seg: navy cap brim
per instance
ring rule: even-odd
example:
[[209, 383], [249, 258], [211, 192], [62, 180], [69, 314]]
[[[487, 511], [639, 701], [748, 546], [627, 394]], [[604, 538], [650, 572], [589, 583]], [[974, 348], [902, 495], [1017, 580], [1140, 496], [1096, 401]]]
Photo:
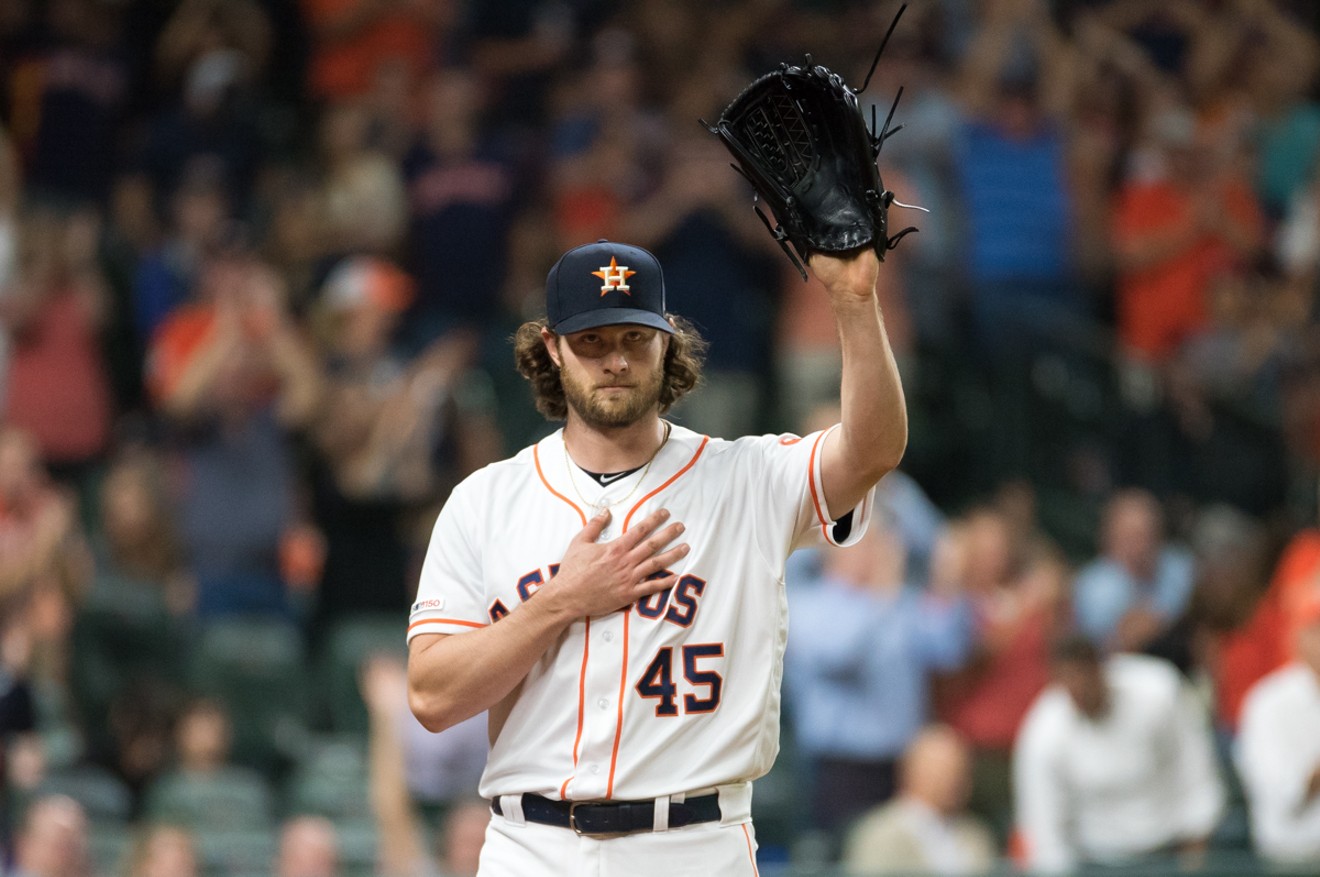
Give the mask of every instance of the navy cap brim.
[[612, 307], [588, 311], [568, 317], [550, 328], [558, 334], [569, 334], [593, 328], [614, 325], [642, 325], [674, 335], [674, 328], [665, 318], [651, 311], [639, 309]]

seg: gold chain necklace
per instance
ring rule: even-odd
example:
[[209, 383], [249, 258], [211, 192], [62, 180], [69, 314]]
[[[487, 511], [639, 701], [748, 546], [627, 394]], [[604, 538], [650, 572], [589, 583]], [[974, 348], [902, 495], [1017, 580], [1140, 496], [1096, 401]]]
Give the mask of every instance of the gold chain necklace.
[[669, 439], [672, 430], [670, 422], [664, 421], [665, 433], [662, 441], [643, 467], [640, 475], [633, 487], [626, 495], [616, 500], [607, 502], [602, 499], [594, 503], [586, 499], [578, 488], [572, 470], [577, 467], [572, 461], [567, 450], [567, 442], [562, 440], [567, 477], [570, 485], [581, 502], [596, 514], [614, 506], [622, 504], [631, 498], [637, 491], [644, 481], [654, 461]]

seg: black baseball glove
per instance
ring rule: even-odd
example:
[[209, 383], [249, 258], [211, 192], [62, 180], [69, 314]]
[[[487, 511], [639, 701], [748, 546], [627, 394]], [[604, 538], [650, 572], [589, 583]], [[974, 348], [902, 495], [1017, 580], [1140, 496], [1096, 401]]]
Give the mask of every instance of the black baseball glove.
[[[754, 81], [726, 108], [715, 125], [706, 127], [720, 138], [738, 162], [733, 167], [749, 180], [760, 199], [768, 204], [777, 222], [774, 226], [757, 205], [755, 211], [805, 279], [805, 263], [812, 252], [839, 253], [872, 246], [881, 260], [913, 227], [906, 228], [891, 237], [888, 233], [888, 210], [895, 196], [884, 188], [876, 162], [883, 142], [902, 127], [888, 128], [902, 91], [901, 87], [882, 128], [877, 134], [874, 108], [869, 129], [863, 117], [857, 95], [869, 85], [870, 73], [860, 91], [853, 91], [838, 74], [813, 63], [809, 54], [803, 67], [785, 64]], [[872, 72], [905, 6], [894, 19], [871, 67]]]

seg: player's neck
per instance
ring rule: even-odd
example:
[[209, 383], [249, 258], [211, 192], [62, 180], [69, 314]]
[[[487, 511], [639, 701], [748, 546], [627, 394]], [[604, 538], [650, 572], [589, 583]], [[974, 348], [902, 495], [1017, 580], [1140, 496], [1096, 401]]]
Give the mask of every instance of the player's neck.
[[608, 473], [625, 471], [643, 466], [655, 455], [664, 440], [666, 432], [664, 424], [658, 414], [644, 417], [626, 427], [604, 428], [590, 426], [570, 412], [564, 431], [564, 440], [570, 457], [576, 465], [588, 471]]

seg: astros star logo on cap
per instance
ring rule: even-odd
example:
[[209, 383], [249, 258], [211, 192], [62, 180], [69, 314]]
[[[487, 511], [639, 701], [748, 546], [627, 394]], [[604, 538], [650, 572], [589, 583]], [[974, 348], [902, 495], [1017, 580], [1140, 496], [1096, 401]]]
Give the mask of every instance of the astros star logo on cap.
[[600, 296], [604, 296], [612, 289], [616, 289], [627, 295], [631, 295], [630, 287], [626, 282], [627, 278], [637, 273], [626, 266], [619, 266], [615, 257], [611, 256], [610, 264], [606, 266], [601, 266], [599, 270], [591, 272], [594, 276], [600, 277], [603, 281]]

